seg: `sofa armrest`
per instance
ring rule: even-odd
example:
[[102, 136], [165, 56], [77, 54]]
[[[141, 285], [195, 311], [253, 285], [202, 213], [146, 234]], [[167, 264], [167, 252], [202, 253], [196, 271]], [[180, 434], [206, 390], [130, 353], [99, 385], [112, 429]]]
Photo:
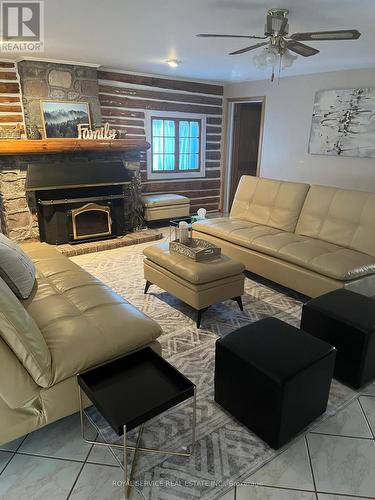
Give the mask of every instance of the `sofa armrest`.
[[40, 387], [36, 385], [30, 375], [16, 357], [12, 351], [4, 341], [0, 338], [0, 396], [11, 409], [19, 408], [24, 406], [31, 401], [35, 399], [39, 396]]

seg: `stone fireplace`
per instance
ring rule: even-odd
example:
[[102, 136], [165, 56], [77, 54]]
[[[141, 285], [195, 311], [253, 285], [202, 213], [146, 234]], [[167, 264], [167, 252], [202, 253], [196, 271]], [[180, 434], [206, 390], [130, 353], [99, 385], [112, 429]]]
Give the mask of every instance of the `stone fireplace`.
[[[124, 234], [143, 225], [141, 194], [141, 186], [139, 170], [140, 166], [140, 151], [107, 151], [85, 151], [69, 153], [0, 156], [0, 203], [1, 231], [10, 238], [19, 241], [31, 239], [45, 240], [45, 234], [40, 234], [40, 227], [38, 223], [38, 217], [43, 209], [47, 212], [48, 204], [56, 195], [58, 200], [73, 199], [77, 198], [82, 201], [64, 204], [71, 218], [71, 210], [77, 209], [90, 203], [96, 203], [110, 208], [111, 235]], [[107, 165], [117, 165], [117, 172], [123, 171], [121, 182], [117, 187], [94, 186], [77, 189], [74, 195], [69, 187], [65, 186], [59, 190], [53, 189], [53, 196], [47, 193], [47, 189], [37, 195], [35, 190], [26, 188], [26, 183], [28, 164], [58, 165], [62, 175], [64, 171], [64, 165], [73, 165], [73, 169], [66, 173], [70, 179], [75, 168], [85, 167], [85, 174], [95, 173], [97, 175], [101, 168], [105, 178]], [[68, 232], [74, 236], [73, 225]], [[46, 205], [38, 204], [38, 200], [45, 201]]]
[[[117, 140], [81, 140], [69, 138], [53, 139], [46, 139], [42, 117], [41, 100], [80, 102], [88, 103], [92, 126], [96, 127], [102, 124], [97, 68], [90, 66], [28, 60], [17, 62], [19, 84], [13, 84], [19, 91], [26, 130], [27, 140], [0, 141], [0, 209], [1, 231], [14, 240], [45, 239], [45, 235], [41, 233], [38, 221], [42, 208], [46, 212], [58, 204], [46, 204], [55, 198], [49, 194], [43, 193], [48, 199], [42, 199], [41, 192], [37, 197], [35, 191], [26, 191], [26, 180], [28, 165], [38, 163], [49, 165], [59, 164], [63, 173], [64, 166], [73, 163], [78, 166], [95, 169], [96, 163], [119, 164], [124, 174], [125, 184], [109, 193], [105, 188], [103, 192], [64, 192], [60, 190], [58, 200], [78, 198], [86, 201], [71, 204], [67, 209], [72, 219], [69, 239], [82, 236], [78, 234], [82, 228], [82, 221], [92, 225], [95, 215], [108, 223], [107, 230], [98, 229], [98, 233], [124, 233], [143, 225], [141, 197], [140, 158], [149, 146], [143, 138]], [[99, 210], [89, 210], [71, 215], [72, 211], [91, 203], [110, 208], [105, 220]], [[120, 210], [124, 220], [119, 223]], [[39, 199], [46, 203], [37, 205]], [[108, 199], [94, 199], [101, 196]], [[9, 91], [14, 92], [13, 86]], [[68, 176], [72, 176], [73, 169]]]

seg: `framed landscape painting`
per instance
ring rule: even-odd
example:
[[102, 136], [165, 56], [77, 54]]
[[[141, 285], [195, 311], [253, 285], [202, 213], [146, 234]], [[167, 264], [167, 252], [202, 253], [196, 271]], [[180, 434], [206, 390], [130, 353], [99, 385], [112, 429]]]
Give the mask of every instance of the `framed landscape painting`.
[[46, 138], [74, 138], [78, 137], [77, 124], [85, 124], [91, 127], [89, 108], [89, 104], [85, 102], [45, 101], [41, 101], [41, 106], [44, 130]]
[[316, 93], [313, 113], [309, 147], [310, 154], [356, 157], [375, 157], [375, 88], [352, 88], [354, 89], [322, 90]]

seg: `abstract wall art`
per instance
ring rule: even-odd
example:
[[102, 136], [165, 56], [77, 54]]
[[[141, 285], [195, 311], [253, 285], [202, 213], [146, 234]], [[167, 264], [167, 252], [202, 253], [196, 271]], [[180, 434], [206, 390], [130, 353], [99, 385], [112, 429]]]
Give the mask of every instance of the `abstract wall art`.
[[375, 88], [356, 88], [354, 89], [330, 90], [317, 91], [315, 97], [309, 146], [309, 154], [360, 157], [375, 157]]

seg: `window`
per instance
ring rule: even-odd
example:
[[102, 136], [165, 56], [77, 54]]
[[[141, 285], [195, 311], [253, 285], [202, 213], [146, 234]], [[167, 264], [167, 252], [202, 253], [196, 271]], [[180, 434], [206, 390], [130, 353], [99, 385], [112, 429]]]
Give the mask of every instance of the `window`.
[[201, 154], [202, 130], [202, 120], [194, 118], [151, 116], [151, 173], [166, 175], [171, 174], [196, 173], [200, 174], [202, 161]]

